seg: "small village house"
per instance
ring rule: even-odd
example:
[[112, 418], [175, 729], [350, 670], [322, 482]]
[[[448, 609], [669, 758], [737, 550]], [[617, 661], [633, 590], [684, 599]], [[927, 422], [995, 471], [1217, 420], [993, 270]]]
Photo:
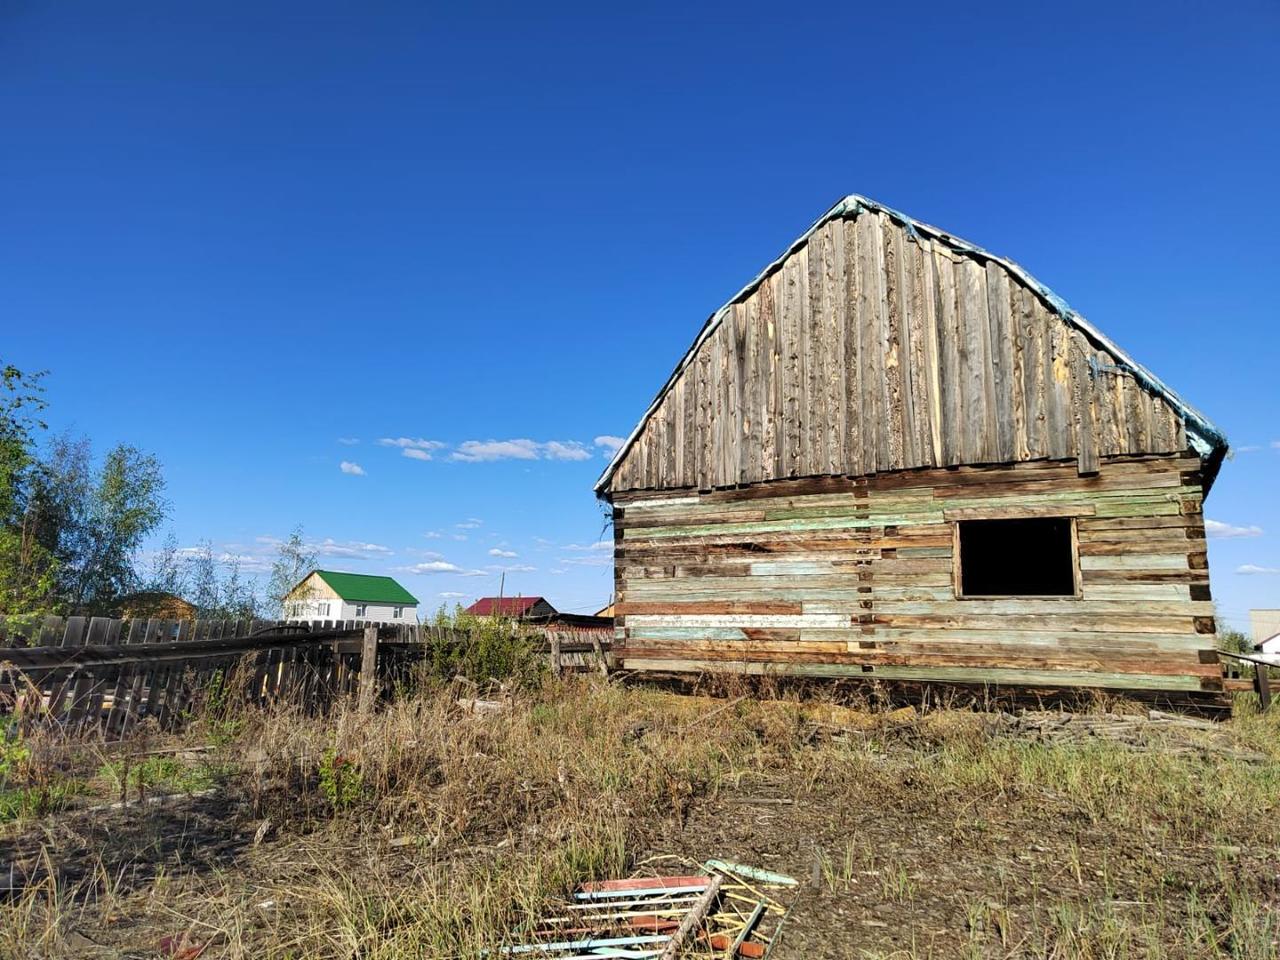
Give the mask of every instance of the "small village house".
[[416, 623], [418, 600], [393, 578], [384, 576], [317, 570], [304, 577], [287, 595], [284, 602], [284, 619], [292, 622], [318, 620], [346, 621], [351, 620], [385, 623]]
[[1266, 653], [1280, 653], [1280, 609], [1251, 609], [1250, 616], [1251, 638], [1256, 650]]
[[560, 612], [543, 597], [485, 597], [479, 599], [464, 611], [468, 615], [487, 618], [502, 618], [516, 620], [542, 628], [560, 631], [605, 630], [612, 626], [612, 618], [600, 615], [585, 615]]
[[1202, 505], [1228, 449], [1222, 432], [1019, 265], [866, 198], [851, 196], [838, 203], [709, 319], [596, 485], [614, 512], [617, 658], [624, 669], [661, 672], [719, 670], [1062, 690], [1088, 686], [1215, 707], [1225, 703], [1209, 584]]
[[489, 618], [498, 617], [516, 619], [528, 619], [553, 616], [558, 612], [544, 597], [481, 597], [463, 611], [470, 616]]

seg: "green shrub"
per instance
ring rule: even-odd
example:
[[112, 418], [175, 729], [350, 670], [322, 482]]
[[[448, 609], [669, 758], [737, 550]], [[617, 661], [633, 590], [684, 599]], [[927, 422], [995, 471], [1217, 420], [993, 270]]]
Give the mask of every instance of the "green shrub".
[[348, 809], [358, 803], [365, 796], [365, 786], [363, 776], [358, 764], [353, 757], [338, 752], [336, 746], [330, 746], [323, 753], [319, 768], [319, 780], [321, 793], [335, 813]]
[[506, 618], [481, 618], [467, 615], [457, 608], [451, 614], [442, 607], [431, 625], [434, 629], [428, 632], [426, 666], [430, 677], [446, 681], [460, 675], [477, 683], [510, 682], [522, 687], [534, 687], [539, 683], [547, 667], [537, 650], [537, 640], [520, 631], [517, 622]]

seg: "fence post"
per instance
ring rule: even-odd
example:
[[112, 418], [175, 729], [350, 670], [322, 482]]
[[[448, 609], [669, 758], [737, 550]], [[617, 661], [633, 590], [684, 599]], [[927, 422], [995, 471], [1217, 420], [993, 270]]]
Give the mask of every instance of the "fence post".
[[1270, 686], [1269, 666], [1255, 662], [1255, 690], [1258, 695], [1261, 710], [1265, 711], [1271, 706], [1272, 694]]
[[550, 645], [551, 657], [551, 667], [554, 676], [559, 677], [562, 669], [561, 660], [561, 638], [559, 632], [553, 630], [548, 632], [548, 637]]
[[377, 662], [378, 628], [374, 626], [365, 626], [361, 654], [359, 684], [359, 709], [365, 712], [373, 706], [377, 689]]
[[609, 672], [607, 659], [598, 633], [592, 630], [590, 637], [598, 669], [601, 675], [607, 678]]

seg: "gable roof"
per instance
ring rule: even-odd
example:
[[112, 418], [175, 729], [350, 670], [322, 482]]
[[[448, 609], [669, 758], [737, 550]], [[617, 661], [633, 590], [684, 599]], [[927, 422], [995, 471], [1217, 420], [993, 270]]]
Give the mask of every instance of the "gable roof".
[[[1206, 493], [1228, 448], [1225, 435], [1200, 413], [1053, 292], [1016, 263], [861, 195], [848, 195], [827, 211], [778, 257], [707, 319], [701, 330], [624, 444], [617, 450], [594, 487], [596, 494], [605, 495], [615, 474], [670, 391], [708, 340], [732, 313], [732, 308], [752, 295], [825, 225], [839, 218], [853, 219], [862, 212], [879, 213], [902, 227], [911, 239], [928, 238], [961, 256], [982, 262], [997, 264], [1042, 301], [1050, 311], [1111, 357], [1114, 372], [1127, 374], [1151, 395], [1162, 399], [1184, 423], [1187, 443], [1206, 463], [1204, 484]], [[1099, 373], [1095, 364], [1093, 374]]]
[[416, 606], [419, 601], [392, 577], [331, 571], [317, 570], [313, 572], [335, 591], [340, 598], [348, 601], [412, 606]]
[[477, 616], [508, 616], [517, 617], [527, 614], [532, 608], [540, 603], [544, 604], [554, 612], [554, 608], [542, 597], [484, 597], [479, 599], [465, 610], [465, 613]]

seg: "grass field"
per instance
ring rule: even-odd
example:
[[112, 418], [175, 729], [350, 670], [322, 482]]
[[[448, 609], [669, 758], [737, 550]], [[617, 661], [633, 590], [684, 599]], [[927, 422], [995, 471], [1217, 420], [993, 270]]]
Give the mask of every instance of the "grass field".
[[803, 889], [775, 958], [1274, 958], [1280, 951], [1280, 715], [1255, 716], [1246, 697], [1233, 720], [1210, 729], [1141, 727], [1138, 738], [1040, 742], [1011, 732], [997, 717], [970, 709], [896, 709], [752, 696], [686, 696], [595, 679], [534, 684], [487, 710], [467, 707], [457, 686], [429, 684], [370, 714], [346, 706], [327, 717], [209, 707], [179, 737], [143, 733], [124, 747], [58, 742], [41, 735], [6, 742], [0, 768], [0, 883], [14, 887], [0, 905], [0, 957], [473, 958], [528, 926], [544, 903], [579, 882], [725, 857], [802, 877]]

